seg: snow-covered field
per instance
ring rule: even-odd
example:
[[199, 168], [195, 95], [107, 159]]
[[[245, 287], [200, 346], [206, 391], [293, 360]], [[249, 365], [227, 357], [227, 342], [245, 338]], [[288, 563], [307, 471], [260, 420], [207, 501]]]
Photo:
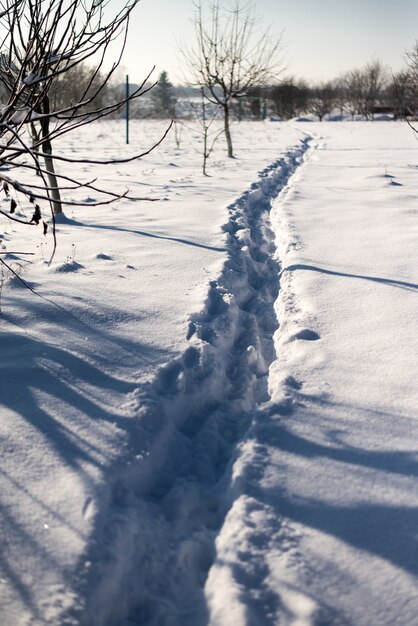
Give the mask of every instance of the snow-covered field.
[[[154, 202], [123, 200], [114, 205], [68, 209], [58, 225], [58, 251], [51, 266], [47, 264], [52, 242], [39, 231], [4, 222], [2, 242], [15, 271], [37, 292], [28, 291], [16, 277], [1, 276], [0, 551], [0, 626], [231, 626], [416, 626], [418, 617], [418, 334], [416, 328], [418, 313], [418, 146], [410, 130], [402, 123], [238, 123], [233, 129], [237, 159], [227, 160], [220, 140], [209, 162], [209, 178], [201, 175], [200, 135], [191, 128], [184, 129], [179, 149], [172, 134], [150, 156], [122, 166], [84, 168], [83, 176], [116, 191], [158, 199]], [[132, 123], [130, 146], [125, 146], [123, 122], [103, 122], [87, 127], [60, 149], [69, 155], [119, 158], [148, 148], [164, 129], [160, 122]], [[24, 249], [37, 253], [27, 263], [11, 253]]]

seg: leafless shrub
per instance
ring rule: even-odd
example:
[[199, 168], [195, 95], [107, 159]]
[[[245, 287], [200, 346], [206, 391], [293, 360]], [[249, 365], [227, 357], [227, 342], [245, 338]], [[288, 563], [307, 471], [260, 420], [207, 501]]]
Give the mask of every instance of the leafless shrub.
[[207, 162], [214, 148], [215, 144], [218, 139], [224, 132], [224, 128], [212, 128], [215, 121], [219, 116], [220, 109], [219, 105], [216, 105], [209, 107], [204, 93], [204, 89], [201, 87], [200, 94], [200, 101], [189, 101], [189, 105], [194, 114], [195, 119], [198, 123], [200, 127], [200, 131], [199, 131], [203, 138], [203, 144], [202, 155], [203, 159], [202, 164], [202, 171], [205, 176], [207, 176]]

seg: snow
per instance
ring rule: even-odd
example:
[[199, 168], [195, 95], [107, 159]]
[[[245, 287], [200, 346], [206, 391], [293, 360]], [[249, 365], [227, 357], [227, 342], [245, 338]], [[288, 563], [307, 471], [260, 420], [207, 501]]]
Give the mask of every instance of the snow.
[[[416, 540], [418, 424], [417, 354], [417, 151], [411, 131], [401, 123], [292, 123], [240, 123], [233, 128], [238, 158], [228, 160], [220, 140], [208, 164], [209, 177], [202, 176], [199, 128], [184, 127], [179, 149], [172, 134], [147, 158], [112, 167], [83, 165], [82, 176], [114, 191], [157, 200], [96, 206], [93, 190], [67, 196], [88, 206], [70, 207], [58, 222], [58, 250], [51, 266], [47, 262], [52, 246], [51, 235], [4, 221], [2, 241], [10, 255], [4, 258], [37, 294], [4, 271], [1, 284], [1, 499], [0, 610], [2, 626], [142, 626], [252, 626], [337, 624], [414, 626], [418, 612]], [[97, 122], [59, 146], [70, 157], [124, 158], [148, 148], [163, 132], [163, 123], [132, 122], [129, 147], [124, 144], [124, 122]], [[10, 253], [25, 249], [37, 252], [29, 261]]]

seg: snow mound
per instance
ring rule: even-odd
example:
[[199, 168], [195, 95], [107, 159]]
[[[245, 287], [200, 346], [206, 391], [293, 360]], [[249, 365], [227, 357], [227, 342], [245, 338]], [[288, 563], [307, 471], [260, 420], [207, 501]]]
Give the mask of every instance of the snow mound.
[[71, 260], [64, 263], [58, 264], [52, 267], [52, 271], [54, 271], [57, 273], [68, 273], [77, 272], [85, 268], [84, 267], [83, 265], [74, 260]]

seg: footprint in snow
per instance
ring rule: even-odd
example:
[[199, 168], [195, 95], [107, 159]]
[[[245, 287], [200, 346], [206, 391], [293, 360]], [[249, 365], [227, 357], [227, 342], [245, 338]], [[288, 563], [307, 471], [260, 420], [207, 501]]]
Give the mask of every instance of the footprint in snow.
[[315, 341], [320, 339], [320, 335], [314, 331], [309, 329], [301, 329], [301, 330], [294, 334], [290, 339], [290, 341], [297, 340], [311, 341]]

